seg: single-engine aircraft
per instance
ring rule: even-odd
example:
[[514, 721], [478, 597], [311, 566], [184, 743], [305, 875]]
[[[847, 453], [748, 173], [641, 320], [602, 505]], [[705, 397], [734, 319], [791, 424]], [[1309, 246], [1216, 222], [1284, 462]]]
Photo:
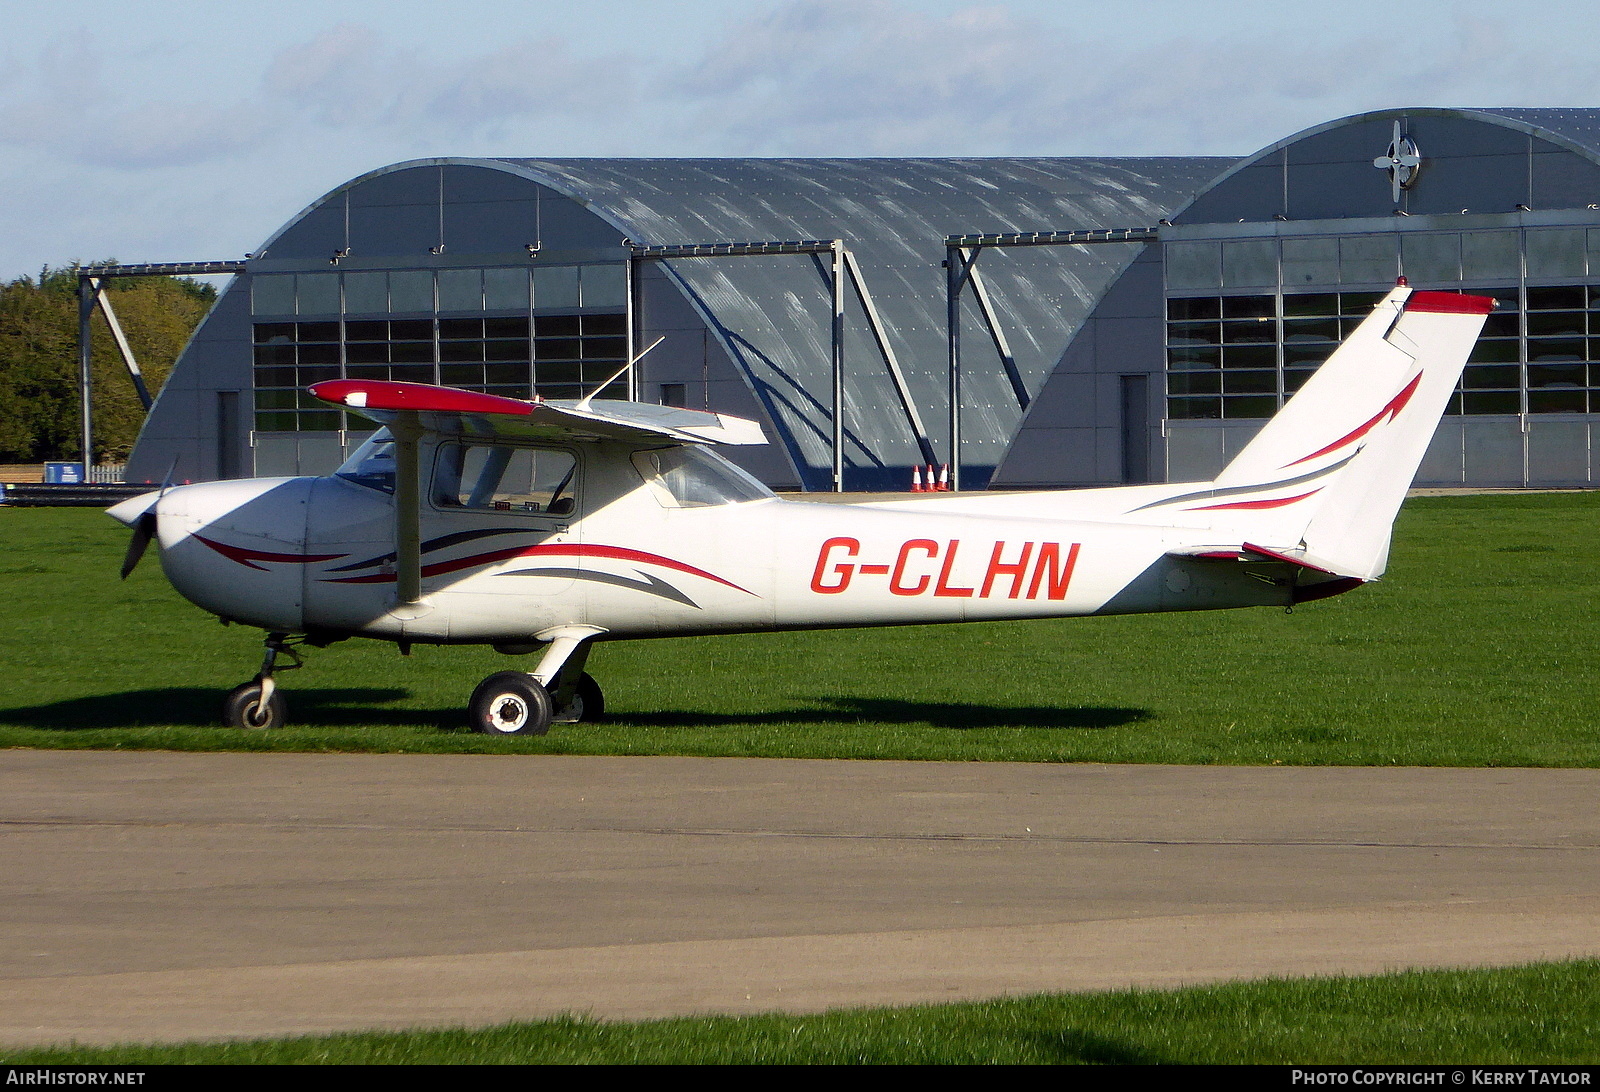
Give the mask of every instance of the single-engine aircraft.
[[384, 425], [331, 476], [230, 480], [164, 488], [116, 505], [108, 514], [135, 529], [123, 576], [155, 538], [167, 578], [182, 595], [219, 618], [268, 631], [260, 673], [227, 696], [224, 722], [249, 729], [282, 725], [287, 711], [274, 677], [278, 655], [355, 636], [411, 644], [487, 643], [506, 655], [544, 651], [533, 672], [501, 671], [482, 681], [469, 702], [471, 724], [487, 734], [529, 735], [601, 714], [603, 693], [583, 667], [595, 641], [679, 635], [1291, 605], [1347, 592], [1385, 572], [1392, 523], [1493, 301], [1485, 297], [1409, 289], [1403, 279], [1213, 481], [1059, 491], [946, 493], [854, 504], [788, 502], [714, 452], [716, 446], [765, 443], [757, 423], [720, 414], [621, 401], [526, 401], [423, 384], [338, 379], [311, 386], [313, 395]]

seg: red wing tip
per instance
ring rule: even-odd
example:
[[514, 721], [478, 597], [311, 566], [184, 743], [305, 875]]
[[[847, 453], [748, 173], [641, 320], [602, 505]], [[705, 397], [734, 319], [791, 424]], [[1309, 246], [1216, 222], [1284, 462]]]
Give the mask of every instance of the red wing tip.
[[1410, 312], [1460, 314], [1488, 314], [1494, 309], [1496, 301], [1490, 297], [1435, 291], [1417, 291], [1408, 296], [1403, 309]]
[[525, 416], [531, 414], [534, 402], [447, 387], [408, 382], [346, 379], [320, 382], [309, 387], [309, 392], [320, 399], [354, 409], [493, 414]]

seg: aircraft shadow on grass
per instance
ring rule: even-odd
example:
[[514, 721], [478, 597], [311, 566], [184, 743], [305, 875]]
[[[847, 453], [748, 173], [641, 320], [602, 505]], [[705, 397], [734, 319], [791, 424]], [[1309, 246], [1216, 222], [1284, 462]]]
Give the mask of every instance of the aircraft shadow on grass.
[[1149, 710], [1111, 707], [1005, 706], [970, 703], [943, 703], [834, 695], [814, 699], [824, 708], [776, 709], [767, 712], [734, 714], [679, 710], [617, 714], [607, 718], [622, 724], [659, 727], [676, 727], [746, 725], [767, 722], [849, 726], [856, 724], [926, 724], [938, 728], [965, 729], [1002, 728], [1104, 729], [1142, 721], [1153, 715]]
[[[0, 723], [44, 730], [71, 731], [97, 729], [120, 729], [160, 726], [216, 726], [222, 694], [214, 687], [172, 687], [75, 698], [41, 705], [0, 709]], [[429, 725], [461, 718], [457, 709], [443, 711], [363, 708], [374, 704], [397, 701], [409, 694], [402, 688], [325, 688], [294, 691], [302, 713], [300, 724], [339, 727], [379, 724]]]
[[[1151, 717], [1149, 710], [1109, 707], [998, 706], [968, 703], [925, 702], [843, 696], [818, 697], [818, 706], [739, 713], [714, 713], [689, 709], [619, 713], [606, 719], [614, 727], [709, 728], [769, 723], [849, 726], [859, 724], [929, 725], [949, 729], [1021, 728], [1048, 729], [1105, 729], [1138, 722]], [[137, 728], [151, 726], [214, 727], [220, 698], [213, 688], [172, 687], [75, 698], [47, 704], [0, 709], [0, 724], [54, 731]], [[425, 709], [373, 708], [406, 698], [409, 692], [400, 688], [313, 688], [293, 690], [297, 726], [342, 728], [395, 725], [454, 731], [467, 728], [459, 708]]]
[[1177, 1059], [1165, 1057], [1138, 1045], [1080, 1030], [1068, 1028], [1057, 1032], [1034, 1036], [1036, 1043], [1062, 1063], [1082, 1062], [1091, 1064], [1136, 1065], [1173, 1064]]

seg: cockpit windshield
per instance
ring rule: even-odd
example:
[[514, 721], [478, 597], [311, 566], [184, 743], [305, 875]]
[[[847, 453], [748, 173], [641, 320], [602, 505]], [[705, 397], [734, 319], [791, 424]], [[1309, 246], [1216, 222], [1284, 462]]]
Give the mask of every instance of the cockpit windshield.
[[336, 472], [337, 476], [352, 483], [390, 493], [394, 492], [396, 475], [396, 464], [393, 439], [387, 429], [380, 429], [364, 442]]
[[665, 507], [700, 507], [731, 504], [772, 498], [776, 495], [759, 481], [718, 455], [697, 445], [680, 445], [660, 449], [636, 452], [632, 457], [633, 463], [659, 502]]

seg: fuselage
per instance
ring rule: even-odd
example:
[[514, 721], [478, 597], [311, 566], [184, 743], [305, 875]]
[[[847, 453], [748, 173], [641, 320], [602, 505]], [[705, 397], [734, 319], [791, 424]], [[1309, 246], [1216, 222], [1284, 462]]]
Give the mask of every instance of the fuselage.
[[694, 448], [692, 465], [653, 470], [660, 453], [692, 449], [601, 441], [515, 447], [513, 454], [568, 468], [560, 499], [525, 500], [462, 483], [462, 473], [491, 463], [456, 440], [426, 442], [421, 463], [433, 477], [420, 512], [422, 595], [416, 602], [396, 602], [395, 497], [379, 477], [349, 471], [329, 476], [219, 482], [168, 489], [155, 506], [162, 563], [170, 582], [191, 601], [224, 618], [272, 630], [447, 643], [528, 641], [558, 626], [588, 626], [612, 638], [698, 633], [948, 622], [1287, 604], [1293, 591], [1267, 567], [1210, 562], [1180, 555], [1208, 541], [1206, 528], [1058, 517], [1041, 496], [1038, 515], [1016, 496], [987, 513], [980, 504], [816, 504], [778, 499], [710, 452]]

